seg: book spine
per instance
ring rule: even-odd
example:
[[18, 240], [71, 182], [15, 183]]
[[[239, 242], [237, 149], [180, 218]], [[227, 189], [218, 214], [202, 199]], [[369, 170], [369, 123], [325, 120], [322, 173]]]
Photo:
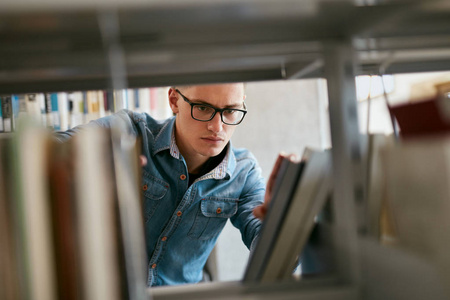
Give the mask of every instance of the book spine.
[[133, 90], [134, 96], [134, 106], [136, 111], [141, 112], [140, 107], [139, 89], [135, 89]]
[[97, 91], [98, 107], [99, 107], [98, 112], [99, 110], [99, 118], [105, 117], [105, 102], [104, 95], [103, 91], [99, 90], [101, 91]]
[[44, 103], [45, 107], [45, 111], [46, 121], [45, 126], [51, 128], [53, 128], [52, 109], [52, 101], [50, 92], [45, 94], [45, 99]]
[[59, 111], [60, 125], [60, 129], [61, 131], [65, 131], [69, 129], [69, 107], [67, 93], [62, 92], [57, 94], [57, 98]]
[[2, 101], [2, 96], [0, 96], [0, 132], [4, 132], [3, 118], [2, 109], [2, 105], [3, 99]]
[[87, 123], [89, 119], [88, 114], [89, 113], [88, 106], [88, 96], [86, 91], [83, 91], [82, 94], [82, 101], [81, 103], [82, 107], [81, 112], [82, 110], [83, 117], [82, 124]]
[[115, 112], [115, 98], [114, 93], [112, 90], [108, 90], [106, 91], [107, 103], [107, 115], [109, 115]]
[[61, 130], [61, 123], [59, 111], [58, 94], [56, 93], [52, 93], [50, 94], [51, 106], [51, 112], [52, 126], [54, 130], [59, 131]]
[[36, 121], [39, 121], [41, 117], [40, 104], [38, 100], [38, 95], [33, 93], [31, 94], [26, 94], [25, 97], [27, 115]]
[[45, 110], [46, 104], [45, 106], [46, 99], [45, 94], [40, 94], [39, 97], [39, 103], [41, 115], [41, 122], [42, 126], [47, 126], [47, 121], [46, 108]]
[[139, 89], [139, 102], [140, 112], [147, 113], [149, 114], [150, 112], [150, 88], [143, 88]]
[[11, 96], [12, 106], [12, 131], [15, 131], [16, 129], [16, 122], [19, 116], [19, 96], [17, 95], [13, 95]]
[[7, 95], [3, 96], [2, 97], [2, 106], [3, 122], [4, 126], [3, 128], [4, 132], [12, 132], [13, 128], [13, 123], [12, 100], [11, 96]]
[[18, 118], [20, 118], [28, 116], [27, 101], [25, 93], [17, 96], [18, 100]]
[[149, 113], [152, 117], [157, 118], [158, 118], [158, 113], [157, 115], [158, 109], [158, 103], [157, 99], [158, 95], [157, 88], [150, 88], [150, 109]]
[[135, 110], [135, 103], [134, 94], [135, 96], [133, 89], [127, 89], [126, 92], [127, 97], [126, 106], [127, 109], [133, 111]]
[[70, 128], [76, 127], [77, 126], [83, 124], [84, 111], [83, 100], [83, 96], [82, 92], [74, 92], [70, 94], [71, 109], [70, 124]]

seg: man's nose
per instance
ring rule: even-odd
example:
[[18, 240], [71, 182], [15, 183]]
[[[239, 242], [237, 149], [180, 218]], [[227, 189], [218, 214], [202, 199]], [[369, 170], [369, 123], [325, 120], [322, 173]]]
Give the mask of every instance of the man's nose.
[[220, 113], [216, 113], [216, 115], [209, 121], [208, 122], [208, 130], [212, 131], [217, 133], [218, 132], [222, 131], [223, 127], [223, 124], [221, 118]]

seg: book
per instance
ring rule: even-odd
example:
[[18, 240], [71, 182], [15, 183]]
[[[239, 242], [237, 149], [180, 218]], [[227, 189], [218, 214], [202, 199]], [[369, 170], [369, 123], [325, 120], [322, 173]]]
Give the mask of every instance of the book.
[[42, 94], [30, 93], [25, 95], [26, 108], [27, 116], [28, 117], [32, 118], [36, 123], [41, 121], [41, 113], [40, 106], [39, 97], [42, 97]]
[[73, 92], [68, 94], [69, 106], [69, 128], [72, 128], [82, 124], [84, 124], [84, 115], [83, 96], [82, 92]]
[[3, 131], [6, 132], [12, 132], [13, 130], [13, 117], [14, 119], [13, 112], [12, 97], [9, 95], [3, 95], [1, 97], [3, 124]]
[[57, 93], [52, 93], [50, 94], [51, 106], [51, 118], [52, 122], [51, 126], [54, 130], [58, 131], [61, 130], [61, 121], [59, 104], [58, 95]]
[[82, 285], [81, 284], [81, 268], [80, 256], [77, 243], [75, 199], [72, 182], [74, 174], [72, 163], [73, 152], [72, 141], [70, 140], [64, 143], [53, 141], [50, 146], [50, 151], [51, 159], [48, 166], [49, 189], [51, 217], [55, 225], [53, 228], [55, 251], [55, 261], [57, 277], [58, 295], [59, 299], [75, 300], [81, 298]]
[[26, 95], [22, 94], [18, 95], [16, 95], [18, 102], [18, 110], [17, 119], [20, 119], [28, 116], [27, 104], [27, 100]]
[[54, 256], [52, 224], [48, 199], [48, 177], [46, 172], [49, 159], [48, 148], [50, 137], [50, 133], [40, 128], [27, 128], [19, 131], [13, 140], [14, 175], [15, 215], [19, 241], [23, 268], [22, 273], [28, 297], [32, 295], [32, 299], [57, 299], [55, 266], [53, 258]]
[[141, 113], [145, 112], [149, 113], [150, 111], [150, 88], [140, 88], [139, 90], [138, 88], [139, 98], [138, 96], [139, 102], [139, 108], [138, 112], [142, 112]]
[[97, 96], [99, 108], [99, 118], [105, 117], [106, 115], [106, 102], [104, 98], [104, 91], [100, 90], [99, 90], [95, 92], [97, 92]]
[[138, 184], [141, 180], [140, 175], [140, 168], [138, 156], [138, 144], [135, 137], [128, 137], [124, 140], [122, 133], [123, 131], [118, 128], [113, 128], [112, 133], [112, 145], [114, 165], [114, 171], [117, 194], [117, 201], [119, 230], [118, 231], [121, 242], [119, 247], [124, 269], [122, 273], [121, 282], [127, 284], [123, 298], [135, 300], [144, 300], [148, 298], [146, 281], [147, 275], [147, 257], [144, 238], [144, 222], [142, 212], [142, 204]]
[[394, 221], [398, 241], [396, 246], [426, 260], [439, 270], [444, 277], [446, 283], [450, 278], [450, 259], [448, 255], [448, 249], [450, 245], [450, 238], [448, 234], [450, 227], [450, 219], [448, 215], [450, 208], [450, 190], [449, 186], [450, 178], [450, 161], [449, 156], [450, 140], [448, 136], [444, 138], [424, 138], [405, 141], [388, 149], [385, 154], [386, 186], [387, 184], [386, 195]]
[[249, 259], [243, 280], [246, 281], [257, 281], [261, 279], [263, 269], [275, 244], [276, 238], [292, 198], [292, 193], [304, 166], [304, 162], [292, 160], [292, 157], [285, 155], [280, 155], [279, 158], [281, 160], [274, 185], [273, 192], [268, 211], [262, 225], [256, 246]]
[[4, 132], [3, 114], [2, 111], [2, 96], [0, 96], [0, 133], [3, 132]]
[[425, 99], [417, 102], [407, 103], [389, 107], [390, 112], [395, 116], [400, 128], [400, 135], [404, 138], [409, 138], [422, 137], [431, 135], [448, 134], [450, 131], [450, 118], [447, 107], [448, 98], [435, 97], [430, 99]]
[[9, 157], [10, 137], [0, 137], [0, 254], [0, 299], [9, 300], [22, 299], [24, 295], [21, 292], [21, 283], [19, 278], [16, 243], [14, 229], [14, 212], [12, 208], [12, 201], [10, 175]]
[[389, 136], [382, 134], [370, 134], [369, 140], [366, 171], [367, 171], [366, 177], [367, 181], [366, 185], [367, 189], [367, 214], [365, 217], [368, 222], [368, 233], [383, 242], [388, 242], [393, 240], [395, 235], [392, 229], [392, 221], [390, 221], [388, 203], [386, 203], [386, 187], [383, 155], [385, 151], [394, 145], [395, 141], [393, 134]]
[[77, 232], [81, 263], [81, 274], [83, 289], [83, 298], [92, 299], [108, 299], [112, 300], [121, 298], [118, 262], [118, 244], [116, 239], [117, 233], [115, 218], [114, 188], [111, 177], [113, 173], [112, 164], [113, 158], [106, 128], [90, 128], [80, 132], [73, 138], [75, 159], [74, 164], [74, 182], [76, 190]]
[[298, 257], [301, 251], [306, 243], [314, 225], [314, 218], [320, 211], [324, 205], [331, 191], [331, 187], [330, 166], [331, 166], [330, 155], [328, 151], [324, 152], [314, 151], [307, 148], [303, 156], [305, 163], [299, 180], [296, 186], [289, 206], [285, 217], [278, 233], [274, 247], [266, 263], [261, 280], [263, 282], [270, 282], [291, 277]]
[[45, 121], [44, 126], [48, 128], [54, 128], [53, 112], [52, 105], [53, 103], [52, 98], [52, 94], [50, 93], [45, 93], [44, 96], [45, 97], [44, 100]]
[[60, 129], [58, 130], [65, 131], [69, 129], [69, 102], [67, 93], [63, 92], [58, 92], [57, 95], [58, 108], [60, 124]]

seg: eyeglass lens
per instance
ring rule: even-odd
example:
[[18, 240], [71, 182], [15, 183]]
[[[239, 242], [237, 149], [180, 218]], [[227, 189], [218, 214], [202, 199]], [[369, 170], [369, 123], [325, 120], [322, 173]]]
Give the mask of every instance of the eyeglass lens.
[[[199, 105], [195, 104], [192, 109], [193, 118], [202, 121], [206, 121], [210, 120], [215, 112], [215, 109], [211, 107], [203, 105]], [[240, 122], [244, 116], [244, 113], [241, 111], [232, 109], [229, 109], [222, 111], [222, 120], [224, 123], [235, 124]]]

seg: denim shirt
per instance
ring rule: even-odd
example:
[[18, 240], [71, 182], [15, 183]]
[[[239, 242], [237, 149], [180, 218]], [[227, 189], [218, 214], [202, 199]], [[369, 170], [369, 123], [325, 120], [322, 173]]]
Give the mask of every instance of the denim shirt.
[[253, 208], [263, 203], [265, 188], [265, 182], [261, 175], [261, 171], [254, 156], [247, 150], [233, 148], [230, 142], [227, 146], [227, 152], [222, 162], [213, 170], [197, 179], [189, 187], [188, 180], [188, 171], [185, 160], [179, 152], [174, 135], [175, 117], [162, 121], [158, 121], [147, 115], [124, 110], [110, 116], [96, 120], [86, 125], [59, 134], [61, 141], [85, 127], [92, 126], [110, 127], [118, 117], [125, 121], [127, 130], [133, 135], [142, 137], [142, 153], [147, 157], [148, 163], [143, 169], [142, 184], [146, 247], [148, 258], [148, 286], [193, 283], [201, 281], [203, 267], [228, 219], [240, 230], [243, 242], [250, 250], [258, 234], [262, 222], [252, 215]]

